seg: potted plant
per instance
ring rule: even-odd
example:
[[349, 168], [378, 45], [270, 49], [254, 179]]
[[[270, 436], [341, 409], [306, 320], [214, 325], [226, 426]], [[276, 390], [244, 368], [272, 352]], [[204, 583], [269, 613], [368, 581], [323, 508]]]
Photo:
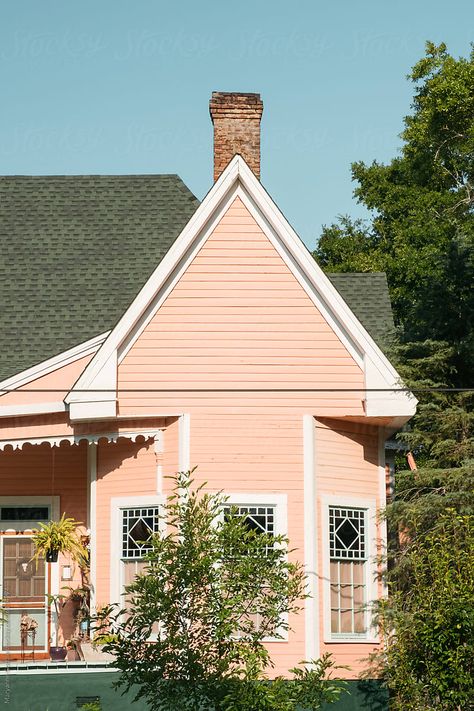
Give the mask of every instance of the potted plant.
[[64, 512], [59, 521], [50, 521], [47, 523], [39, 523], [40, 530], [35, 531], [32, 537], [35, 548], [35, 552], [33, 558], [36, 562], [40, 558], [44, 558], [48, 563], [57, 562], [59, 553], [69, 553], [73, 559], [82, 567], [87, 565], [87, 550], [83, 544], [77, 532], [77, 526], [81, 524], [72, 518], [67, 518]]
[[48, 597], [48, 602], [50, 606], [54, 607], [55, 614], [54, 619], [54, 625], [55, 631], [54, 640], [55, 644], [50, 646], [50, 656], [53, 661], [64, 661], [67, 655], [67, 646], [59, 644], [59, 635], [60, 619], [61, 613], [66, 603], [67, 599], [65, 595], [60, 594], [50, 595]]

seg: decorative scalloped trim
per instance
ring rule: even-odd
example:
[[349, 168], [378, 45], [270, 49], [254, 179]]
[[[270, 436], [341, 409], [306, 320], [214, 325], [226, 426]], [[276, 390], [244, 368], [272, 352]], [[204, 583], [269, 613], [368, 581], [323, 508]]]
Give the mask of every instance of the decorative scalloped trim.
[[40, 445], [47, 444], [51, 447], [58, 447], [62, 444], [76, 445], [83, 441], [90, 443], [98, 443], [102, 440], [108, 442], [115, 443], [121, 438], [136, 442], [142, 437], [144, 441], [153, 439], [155, 443], [155, 448], [162, 446], [162, 431], [155, 429], [153, 430], [143, 430], [135, 432], [122, 431], [118, 432], [91, 434], [67, 435], [61, 435], [53, 437], [27, 438], [21, 439], [0, 440], [0, 450], [4, 451], [9, 448], [13, 450], [21, 450], [25, 444], [36, 445]]

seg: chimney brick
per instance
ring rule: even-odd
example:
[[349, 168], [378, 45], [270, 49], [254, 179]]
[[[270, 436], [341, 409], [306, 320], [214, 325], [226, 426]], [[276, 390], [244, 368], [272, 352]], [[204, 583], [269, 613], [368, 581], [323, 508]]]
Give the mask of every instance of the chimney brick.
[[214, 180], [215, 182], [236, 153], [243, 157], [258, 179], [260, 179], [260, 123], [263, 111], [263, 103], [259, 94], [250, 93], [213, 92], [209, 105], [210, 113], [214, 128]]

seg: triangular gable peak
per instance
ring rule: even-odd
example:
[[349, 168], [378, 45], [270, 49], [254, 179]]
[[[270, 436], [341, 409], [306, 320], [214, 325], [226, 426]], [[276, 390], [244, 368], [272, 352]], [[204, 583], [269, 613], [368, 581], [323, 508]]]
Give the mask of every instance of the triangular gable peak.
[[394, 391], [400, 388], [399, 376], [319, 267], [289, 224], [240, 156], [235, 156], [207, 195], [194, 215], [96, 355], [89, 364], [65, 400], [69, 404], [71, 420], [110, 418], [116, 416], [117, 366], [172, 291], [186, 270], [235, 200], [239, 199], [255, 220], [273, 246], [365, 375], [365, 404], [366, 415], [374, 417], [401, 417], [405, 419], [414, 412], [415, 400], [408, 394]]

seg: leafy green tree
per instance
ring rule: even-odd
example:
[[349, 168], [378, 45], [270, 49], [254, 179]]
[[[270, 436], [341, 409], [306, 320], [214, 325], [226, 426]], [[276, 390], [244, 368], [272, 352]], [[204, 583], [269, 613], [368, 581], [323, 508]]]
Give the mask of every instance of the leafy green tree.
[[386, 271], [397, 324], [402, 327], [405, 341], [421, 341], [432, 338], [455, 345], [452, 362], [457, 367], [452, 382], [470, 387], [474, 365], [474, 209], [474, 52], [467, 58], [454, 59], [447, 51], [446, 46], [427, 43], [426, 54], [414, 67], [409, 76], [414, 86], [412, 113], [406, 117], [401, 154], [386, 165], [374, 161], [370, 166], [360, 162], [352, 164], [352, 175], [356, 184], [355, 195], [373, 214], [368, 223], [342, 216], [337, 223], [324, 228], [314, 255], [322, 267], [330, 271]]
[[474, 57], [454, 59], [444, 46], [427, 43], [426, 53], [408, 75], [415, 88], [411, 114], [406, 117], [401, 154], [385, 165], [374, 161], [370, 166], [360, 162], [351, 165], [357, 199], [371, 211], [370, 221], [343, 218], [324, 229], [314, 256], [327, 271], [386, 271], [400, 339], [389, 354], [407, 386], [417, 390], [418, 412], [399, 436], [415, 454], [418, 470], [396, 472], [394, 497], [385, 511], [390, 533], [386, 578], [390, 594], [378, 607], [379, 622], [387, 647], [375, 657], [371, 673], [384, 675], [393, 695], [391, 708], [421, 711], [427, 709], [456, 710], [474, 708], [473, 657], [474, 590], [473, 586], [474, 448], [473, 391], [452, 393], [449, 387], [474, 387]]
[[189, 472], [177, 474], [174, 491], [164, 508], [162, 523], [163, 533], [152, 538], [146, 569], [127, 589], [125, 610], [113, 606], [102, 611], [99, 620], [99, 631], [106, 643], [104, 648], [115, 655], [115, 666], [121, 671], [120, 684], [127, 689], [138, 687], [137, 698], [144, 697], [154, 711], [196, 710], [233, 711], [291, 711], [303, 700], [307, 709], [318, 709], [323, 700], [329, 702], [338, 698], [343, 686], [326, 678], [333, 665], [328, 655], [302, 669], [292, 670], [294, 680], [269, 682], [265, 673], [272, 663], [263, 641], [268, 638], [281, 638], [289, 629], [288, 617], [298, 611], [305, 596], [305, 575], [300, 564], [288, 561], [288, 542], [286, 538], [256, 532], [236, 510], [228, 507], [223, 495], [205, 493], [202, 487], [194, 489]]
[[472, 406], [474, 398], [474, 391], [455, 393], [448, 391], [455, 371], [452, 361], [454, 346], [446, 342], [428, 339], [426, 341], [393, 345], [391, 359], [396, 366], [406, 386], [416, 391], [419, 401], [416, 414], [398, 438], [407, 444], [410, 450], [414, 452], [418, 467], [439, 468], [466, 466], [474, 460], [474, 414]]
[[[472, 675], [472, 625], [474, 621], [474, 587], [472, 583], [474, 516], [474, 416], [472, 412], [473, 393], [438, 392], [420, 393], [418, 410], [409, 428], [400, 435], [414, 452], [418, 466], [416, 471], [396, 471], [394, 496], [385, 510], [390, 533], [386, 577], [389, 597], [377, 605], [377, 615], [385, 646], [381, 653], [374, 655], [371, 673], [385, 677], [392, 694], [391, 708], [418, 711], [429, 709], [453, 710], [474, 708], [468, 704], [474, 697], [474, 683]], [[397, 345], [392, 355], [407, 386], [421, 388], [444, 388], [452, 373], [451, 356], [453, 348], [448, 342], [428, 341]]]
[[439, 711], [468, 711], [474, 707], [474, 516], [457, 514], [454, 510], [447, 509], [437, 520], [435, 526], [426, 533], [425, 521], [421, 522], [420, 531], [410, 531], [416, 535], [404, 549], [410, 584], [406, 586], [392, 585], [391, 596], [379, 606], [379, 623], [385, 645], [384, 652], [376, 659], [380, 672], [387, 680], [392, 696], [390, 708], [401, 711], [426, 711], [433, 708]]

